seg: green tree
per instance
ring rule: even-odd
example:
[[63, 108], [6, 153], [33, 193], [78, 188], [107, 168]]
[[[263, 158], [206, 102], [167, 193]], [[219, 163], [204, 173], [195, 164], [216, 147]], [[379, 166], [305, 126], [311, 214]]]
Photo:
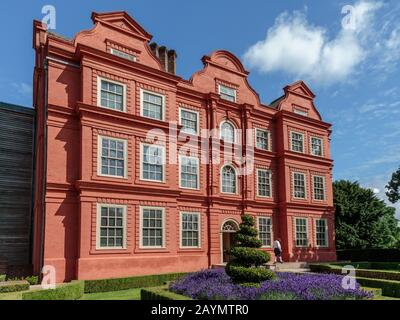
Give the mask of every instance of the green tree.
[[231, 254], [234, 258], [227, 264], [226, 269], [227, 274], [231, 277], [234, 282], [244, 284], [258, 284], [262, 281], [268, 280], [274, 278], [274, 272], [261, 266], [270, 260], [270, 256], [269, 253], [259, 250], [262, 245], [261, 241], [257, 238], [258, 232], [255, 226], [254, 218], [250, 215], [244, 214], [246, 215], [242, 215], [242, 222], [240, 225], [239, 231], [235, 234], [235, 242], [231, 250]]
[[363, 188], [356, 182], [342, 180], [333, 182], [336, 227], [336, 245], [337, 249], [366, 248], [393, 248], [398, 246], [400, 238], [400, 229], [398, 226], [398, 221], [395, 216], [395, 209], [386, 205], [384, 201], [378, 199], [372, 190]]
[[387, 191], [386, 194], [390, 202], [395, 203], [400, 200], [400, 167], [397, 171], [392, 174], [392, 178], [391, 179], [386, 187]]

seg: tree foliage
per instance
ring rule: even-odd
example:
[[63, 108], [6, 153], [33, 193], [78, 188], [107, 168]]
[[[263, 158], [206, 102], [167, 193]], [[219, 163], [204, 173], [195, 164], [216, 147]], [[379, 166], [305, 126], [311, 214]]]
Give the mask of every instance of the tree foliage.
[[333, 183], [336, 226], [336, 245], [337, 249], [349, 249], [356, 248], [360, 249], [371, 248], [392, 248], [398, 246], [400, 242], [400, 229], [398, 225], [398, 221], [395, 216], [395, 208], [389, 207], [374, 194], [372, 190], [363, 188], [356, 182], [341, 180]]
[[256, 284], [274, 277], [274, 273], [270, 270], [260, 267], [271, 259], [269, 253], [259, 250], [262, 245], [261, 241], [257, 238], [258, 230], [254, 227], [255, 223], [254, 218], [250, 215], [243, 215], [239, 230], [235, 235], [235, 242], [231, 250], [231, 254], [234, 258], [227, 264], [226, 269], [227, 274], [237, 283], [254, 283]]
[[395, 203], [400, 200], [400, 167], [397, 171], [392, 174], [392, 178], [391, 179], [386, 187], [387, 191], [386, 194], [390, 202]]

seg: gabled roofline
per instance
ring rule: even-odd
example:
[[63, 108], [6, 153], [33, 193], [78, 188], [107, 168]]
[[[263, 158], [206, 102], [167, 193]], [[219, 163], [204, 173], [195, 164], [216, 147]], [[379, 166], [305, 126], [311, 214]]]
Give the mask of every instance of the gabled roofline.
[[[121, 17], [123, 18], [136, 29], [138, 30], [141, 36], [145, 38], [149, 41], [154, 37], [150, 34], [137, 22], [125, 11], [116, 11], [114, 12], [106, 12], [102, 13], [92, 12], [91, 18], [94, 24], [98, 22], [104, 23], [108, 24], [110, 19], [112, 18], [116, 18]], [[121, 29], [123, 28], [118, 28]]]

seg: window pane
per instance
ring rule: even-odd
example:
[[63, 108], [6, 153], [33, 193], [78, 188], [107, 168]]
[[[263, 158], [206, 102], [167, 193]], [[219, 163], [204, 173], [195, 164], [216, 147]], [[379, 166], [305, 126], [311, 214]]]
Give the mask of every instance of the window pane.
[[198, 130], [198, 124], [197, 113], [186, 110], [181, 109], [181, 119], [182, 131], [187, 133], [196, 134]]
[[269, 171], [265, 170], [257, 170], [257, 174], [258, 186], [257, 185], [258, 196], [265, 197], [271, 197], [271, 175]]
[[198, 159], [196, 158], [184, 157], [180, 157], [180, 171], [181, 175], [180, 178], [181, 183], [181, 187], [186, 188], [190, 188], [194, 189], [198, 188]]
[[219, 85], [219, 90], [220, 96], [221, 98], [229, 101], [236, 102], [236, 90], [223, 85]]
[[221, 139], [225, 142], [230, 143], [234, 143], [235, 141], [235, 130], [233, 126], [233, 125], [228, 122], [223, 122], [221, 126]]
[[[182, 214], [181, 233], [181, 241], [182, 247], [198, 247], [199, 243], [199, 227], [198, 223], [192, 223], [191, 221], [199, 221], [198, 220], [199, 213], [184, 213]], [[190, 221], [189, 224], [185, 221]]]
[[259, 237], [262, 242], [263, 247], [270, 247], [272, 242], [272, 227], [271, 218], [260, 217], [258, 221], [259, 235]]
[[121, 85], [112, 83], [105, 80], [101, 80], [101, 89], [100, 94], [101, 98], [100, 103], [102, 107], [104, 107], [121, 111], [123, 111], [123, 86]]
[[143, 179], [150, 180], [159, 181], [163, 181], [163, 172], [164, 168], [163, 159], [163, 150], [161, 147], [155, 146], [143, 145], [143, 154], [142, 171], [142, 175]]
[[236, 193], [236, 174], [234, 169], [230, 166], [225, 166], [222, 170], [222, 192], [227, 193]]
[[[101, 157], [101, 174], [122, 177], [125, 175], [124, 169], [125, 163], [125, 144], [121, 141], [110, 138], [101, 138], [102, 142], [101, 144], [102, 148]], [[117, 145], [119, 150], [117, 153]]]
[[102, 206], [100, 209], [101, 214], [100, 227], [100, 247], [110, 247], [123, 248], [124, 222], [123, 224], [124, 217], [124, 212], [123, 208], [119, 207], [106, 206]]
[[162, 246], [163, 236], [163, 213], [161, 209], [148, 209], [146, 208], [142, 210], [142, 242], [143, 246], [158, 246], [158, 247]]
[[142, 110], [143, 116], [154, 119], [158, 120], [162, 120], [163, 116], [163, 97], [147, 92], [143, 92]]
[[296, 231], [295, 229], [296, 235], [296, 245], [302, 247], [304, 247], [308, 245], [307, 225], [307, 219], [301, 218], [297, 218], [295, 219], [296, 223]]
[[291, 135], [291, 145], [292, 151], [301, 152], [303, 152], [303, 135], [295, 132], [292, 132]]
[[256, 147], [259, 149], [265, 150], [269, 150], [269, 135], [268, 131], [257, 129], [256, 130]]
[[301, 173], [294, 173], [293, 176], [293, 187], [294, 195], [292, 195], [296, 198], [300, 198], [304, 199], [306, 195], [305, 192], [305, 175]]

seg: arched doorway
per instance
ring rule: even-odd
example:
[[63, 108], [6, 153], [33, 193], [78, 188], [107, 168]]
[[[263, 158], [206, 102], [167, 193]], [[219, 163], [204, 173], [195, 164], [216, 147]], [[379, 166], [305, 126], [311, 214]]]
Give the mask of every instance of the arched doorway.
[[221, 231], [221, 256], [222, 263], [226, 263], [230, 261], [231, 258], [230, 251], [233, 244], [234, 238], [234, 234], [239, 230], [239, 226], [237, 222], [233, 220], [227, 220], [222, 224]]

